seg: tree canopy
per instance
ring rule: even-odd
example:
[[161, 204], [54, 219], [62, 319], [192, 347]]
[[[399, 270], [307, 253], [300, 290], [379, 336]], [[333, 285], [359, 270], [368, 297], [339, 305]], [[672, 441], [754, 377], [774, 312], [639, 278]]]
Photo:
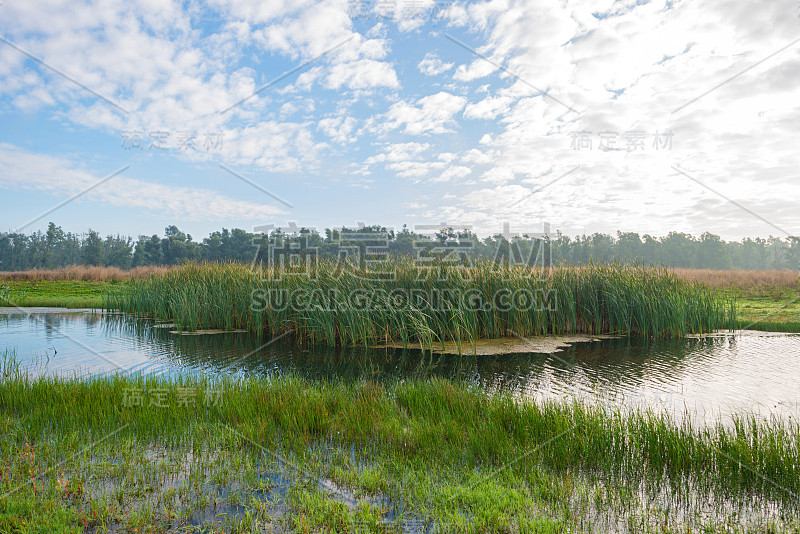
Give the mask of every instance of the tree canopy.
[[0, 233], [0, 270], [8, 271], [62, 267], [72, 265], [99, 265], [126, 268], [150, 265], [177, 265], [191, 260], [214, 262], [233, 261], [245, 263], [265, 260], [270, 252], [301, 249], [312, 251], [318, 258], [356, 258], [360, 261], [385, 255], [425, 257], [475, 258], [484, 257], [506, 262], [541, 261], [548, 263], [582, 265], [592, 262], [619, 261], [673, 267], [723, 269], [800, 269], [800, 237], [779, 238], [775, 237], [726, 241], [708, 231], [699, 236], [676, 232], [660, 237], [628, 232], [617, 232], [616, 236], [600, 233], [570, 237], [557, 232], [547, 237], [522, 235], [512, 237], [498, 234], [482, 239], [468, 230], [445, 227], [426, 234], [415, 233], [405, 226], [398, 232], [378, 225], [349, 228], [326, 228], [322, 233], [305, 228], [272, 228], [265, 233], [223, 228], [198, 242], [174, 225], [165, 228], [163, 237], [141, 235], [135, 240], [129, 236], [109, 235], [103, 238], [94, 229], [82, 234], [66, 232], [51, 222], [45, 232], [21, 233]]

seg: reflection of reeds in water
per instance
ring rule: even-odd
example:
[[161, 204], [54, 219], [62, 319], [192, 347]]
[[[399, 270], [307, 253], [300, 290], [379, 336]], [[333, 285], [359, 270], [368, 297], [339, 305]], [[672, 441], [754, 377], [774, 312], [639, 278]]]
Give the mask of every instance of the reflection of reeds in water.
[[[347, 381], [366, 379], [384, 381], [438, 377], [460, 377], [466, 379], [475, 379], [477, 359], [472, 357], [453, 358], [448, 355], [424, 354], [418, 350], [374, 349], [361, 346], [345, 347], [332, 347], [321, 345], [310, 347], [297, 346], [288, 342], [265, 345], [264, 340], [245, 334], [203, 335], [177, 335], [170, 332], [170, 328], [153, 328], [153, 322], [122, 315], [105, 317], [104, 325], [107, 336], [131, 339], [137, 346], [147, 347], [149, 354], [165, 360], [176, 374], [197, 371], [236, 373], [241, 372], [272, 377], [292, 375], [310, 379], [333, 379]], [[481, 361], [488, 364], [493, 359], [485, 356]]]
[[[321, 262], [306, 273], [277, 268], [252, 269], [236, 264], [191, 264], [147, 277], [130, 280], [121, 291], [107, 295], [106, 306], [174, 322], [179, 329], [194, 330], [213, 328], [234, 329], [242, 328], [257, 334], [277, 335], [292, 330], [294, 336], [301, 340], [332, 345], [367, 345], [383, 340], [418, 342], [427, 347], [450, 340], [465, 344], [475, 339], [505, 337], [511, 332], [521, 336], [581, 333], [595, 334], [612, 333], [650, 337], [676, 337], [730, 327], [735, 319], [734, 303], [717, 296], [699, 284], [683, 281], [666, 270], [616, 265], [575, 268], [563, 267], [541, 270], [484, 262], [468, 267], [440, 264], [421, 272], [412, 260], [394, 260], [369, 271], [345, 268], [331, 262]], [[394, 273], [392, 277], [376, 280], [375, 271]]]

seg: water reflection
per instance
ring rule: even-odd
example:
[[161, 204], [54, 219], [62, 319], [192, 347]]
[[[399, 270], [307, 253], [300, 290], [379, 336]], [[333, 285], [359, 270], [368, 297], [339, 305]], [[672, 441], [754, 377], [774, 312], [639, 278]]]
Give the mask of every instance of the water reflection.
[[422, 355], [419, 351], [320, 348], [299, 346], [282, 342], [267, 344], [265, 340], [241, 333], [210, 335], [176, 335], [150, 321], [119, 315], [88, 313], [57, 313], [39, 309], [30, 313], [6, 312], [0, 314], [0, 355], [4, 348], [14, 349], [21, 363], [34, 373], [80, 375], [118, 373], [175, 374], [198, 373], [243, 373], [270, 376], [293, 374], [313, 379], [336, 378], [346, 380], [370, 379], [375, 381], [435, 377], [464, 380], [492, 391], [507, 391], [522, 396], [545, 399], [578, 398], [628, 406], [654, 406], [678, 413], [686, 410], [705, 420], [743, 410], [797, 417], [800, 405], [800, 336], [756, 334], [646, 343], [622, 339], [578, 344], [552, 355], [528, 354], [489, 356]]

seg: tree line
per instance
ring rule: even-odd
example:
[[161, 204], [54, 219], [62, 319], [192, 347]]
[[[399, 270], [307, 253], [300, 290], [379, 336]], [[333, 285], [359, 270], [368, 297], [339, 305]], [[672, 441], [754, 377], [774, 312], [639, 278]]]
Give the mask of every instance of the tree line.
[[265, 260], [270, 252], [301, 248], [311, 250], [319, 258], [340, 258], [346, 253], [362, 260], [376, 254], [426, 256], [448, 254], [466, 258], [485, 257], [508, 261], [525, 261], [535, 256], [548, 263], [582, 265], [592, 262], [631, 262], [672, 267], [722, 269], [800, 269], [800, 238], [746, 238], [739, 241], [726, 241], [708, 231], [699, 236], [676, 232], [660, 237], [629, 232], [617, 232], [616, 236], [600, 233], [570, 237], [557, 232], [548, 236], [505, 236], [501, 234], [480, 238], [470, 231], [453, 228], [441, 228], [429, 234], [416, 233], [404, 226], [399, 232], [377, 225], [354, 228], [325, 229], [323, 233], [303, 228], [273, 229], [264, 233], [225, 228], [197, 241], [174, 225], [165, 228], [164, 235], [140, 236], [135, 240], [129, 236], [113, 235], [102, 236], [93, 230], [80, 234], [68, 232], [51, 222], [46, 230], [30, 233], [0, 233], [0, 271], [59, 268], [72, 265], [113, 266], [125, 269], [138, 266], [180, 264], [189, 261], [223, 262], [232, 261], [248, 263]]

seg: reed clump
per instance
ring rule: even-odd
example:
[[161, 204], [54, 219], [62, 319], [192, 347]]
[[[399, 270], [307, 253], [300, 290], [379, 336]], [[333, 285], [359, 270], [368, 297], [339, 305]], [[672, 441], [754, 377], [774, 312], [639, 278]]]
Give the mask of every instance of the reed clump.
[[148, 276], [130, 280], [118, 290], [106, 296], [106, 307], [172, 322], [181, 330], [242, 329], [261, 335], [275, 336], [289, 332], [298, 340], [331, 345], [368, 345], [384, 341], [418, 343], [427, 348], [448, 341], [467, 344], [474, 340], [516, 336], [587, 334], [613, 334], [654, 338], [678, 337], [732, 327], [735, 322], [734, 300], [717, 295], [699, 283], [682, 280], [665, 269], [618, 265], [533, 269], [529, 267], [501, 265], [487, 261], [466, 266], [440, 263], [421, 267], [412, 260], [400, 259], [381, 262], [366, 268], [345, 267], [335, 262], [319, 262], [307, 268], [266, 267], [253, 269], [237, 264], [190, 264]]

